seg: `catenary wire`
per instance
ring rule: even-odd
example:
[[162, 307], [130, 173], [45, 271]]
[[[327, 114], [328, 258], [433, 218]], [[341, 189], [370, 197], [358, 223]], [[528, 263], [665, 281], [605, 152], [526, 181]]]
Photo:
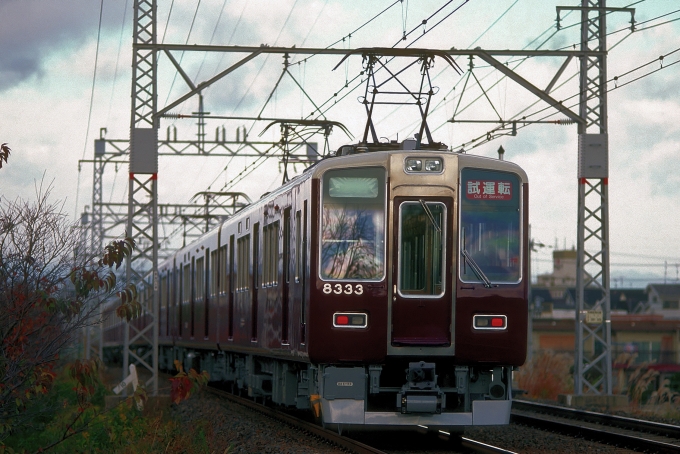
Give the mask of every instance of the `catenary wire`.
[[[459, 113], [471, 106], [471, 105], [479, 99], [480, 99], [482, 95], [480, 95], [472, 101], [462, 109]], [[631, 36], [633, 34], [629, 34], [609, 49], [610, 50], [617, 46], [625, 39]], [[517, 60], [513, 61], [516, 62], [522, 62], [527, 60], [530, 58], [534, 58], [532, 57], [524, 57], [524, 58]], [[433, 132], [450, 123], [448, 121], [437, 127], [438, 128], [433, 129]], [[668, 15], [669, 14], [665, 14], [663, 15], [649, 20], [644, 22], [649, 22]], [[433, 108], [433, 112], [436, 111], [439, 107], [441, 103]], [[561, 50], [566, 49], [572, 47], [572, 45], [568, 45], [570, 46], [564, 46]], [[579, 74], [575, 74], [570, 77], [567, 81], [572, 79]], [[527, 108], [529, 108], [534, 105], [541, 101], [536, 101]], [[521, 114], [523, 111], [514, 116], [513, 118], [517, 118], [517, 116]], [[611, 32], [607, 35], [610, 35], [619, 31], [621, 30], [619, 30], [615, 32]], [[653, 60], [652, 62], [645, 64], [647, 65], [654, 62]], [[496, 85], [495, 84], [488, 88], [494, 88], [492, 87]], [[635, 2], [637, 3], [632, 3], [634, 4], [641, 3], [639, 2]], [[626, 30], [630, 28], [628, 28], [623, 29]], [[479, 140], [479, 138], [478, 138], [474, 140]], [[650, 27], [649, 27], [645, 29], [652, 28]], [[513, 63], [511, 62], [506, 62], [509, 63]], [[546, 40], [543, 44], [545, 44]], [[515, 65], [515, 67], [513, 69], [517, 67]], [[526, 111], [526, 109], [523, 110]]]
[[105, 124], [109, 124], [115, 89], [118, 74], [119, 70], [119, 64], [122, 47], [123, 39], [123, 33], [125, 28], [126, 20], [126, 15], [129, 1], [127, 0], [125, 2], [122, 21], [119, 37], [119, 42], [117, 54], [116, 61], [115, 69], [112, 83], [111, 92], [109, 103], [109, 107]]
[[[101, 30], [103, 11], [103, 0], [101, 0], [100, 5], [98, 27], [97, 40], [93, 73], [88, 115], [85, 138], [84, 148], [81, 160], [84, 160], [87, 149], [92, 112], [97, 70], [98, 59], [101, 34]], [[80, 184], [80, 177], [81, 173], [79, 169], [78, 175], [74, 209], [74, 218], [77, 218], [77, 211], [79, 194]]]
[[[185, 43], [185, 45], [188, 44], [196, 19], [200, 6], [202, 0], [198, 0], [187, 36]], [[165, 103], [167, 106], [173, 88], [176, 81], [178, 72], [176, 70], [166, 98]], [[179, 62], [180, 66], [182, 62], [186, 52], [182, 51]], [[168, 20], [169, 23], [169, 17]]]

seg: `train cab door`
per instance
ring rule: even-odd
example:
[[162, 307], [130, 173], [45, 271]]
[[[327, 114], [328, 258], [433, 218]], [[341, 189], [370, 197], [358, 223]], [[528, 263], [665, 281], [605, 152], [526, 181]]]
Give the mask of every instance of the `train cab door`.
[[453, 199], [449, 197], [394, 197], [394, 220], [393, 251], [395, 251], [393, 271], [393, 285], [391, 315], [391, 347], [451, 347], [452, 337], [452, 276], [447, 265], [452, 259], [452, 241]]

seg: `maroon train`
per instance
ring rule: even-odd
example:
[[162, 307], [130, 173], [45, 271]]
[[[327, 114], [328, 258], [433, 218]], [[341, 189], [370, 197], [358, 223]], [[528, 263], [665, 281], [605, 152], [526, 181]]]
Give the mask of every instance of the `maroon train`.
[[[343, 147], [332, 157], [322, 160], [274, 192], [270, 192], [159, 265], [160, 309], [159, 367], [171, 370], [175, 359], [183, 360], [185, 367], [208, 371], [212, 380], [229, 382], [246, 393], [285, 406], [311, 410], [327, 427], [425, 427], [447, 431], [461, 426], [507, 424], [510, 416], [512, 370], [524, 363], [527, 343], [528, 241], [528, 184], [525, 172], [510, 162], [448, 151], [438, 144], [417, 149], [413, 140], [401, 143]], [[105, 336], [107, 352], [120, 351], [120, 330], [108, 321]]]

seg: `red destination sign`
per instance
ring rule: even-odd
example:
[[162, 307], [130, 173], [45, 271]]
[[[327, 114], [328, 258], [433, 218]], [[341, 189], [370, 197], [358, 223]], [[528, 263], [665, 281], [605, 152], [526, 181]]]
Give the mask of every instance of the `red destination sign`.
[[496, 181], [474, 180], [469, 180], [466, 185], [465, 192], [467, 199], [488, 200], [512, 200], [512, 184], [508, 181]]

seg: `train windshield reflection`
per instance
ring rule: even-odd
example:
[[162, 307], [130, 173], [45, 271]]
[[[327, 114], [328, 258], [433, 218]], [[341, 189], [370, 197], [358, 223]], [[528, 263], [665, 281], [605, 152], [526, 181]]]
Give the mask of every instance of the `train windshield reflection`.
[[520, 186], [518, 176], [509, 173], [465, 168], [462, 172], [460, 227], [461, 258], [460, 262], [460, 277], [464, 282], [505, 283], [519, 283], [521, 272], [520, 246], [521, 242], [520, 219]]
[[367, 169], [347, 169], [328, 171], [323, 178], [323, 188], [321, 229], [320, 276], [326, 279], [379, 280], [384, 276], [385, 206], [385, 170], [381, 168], [369, 168]]

